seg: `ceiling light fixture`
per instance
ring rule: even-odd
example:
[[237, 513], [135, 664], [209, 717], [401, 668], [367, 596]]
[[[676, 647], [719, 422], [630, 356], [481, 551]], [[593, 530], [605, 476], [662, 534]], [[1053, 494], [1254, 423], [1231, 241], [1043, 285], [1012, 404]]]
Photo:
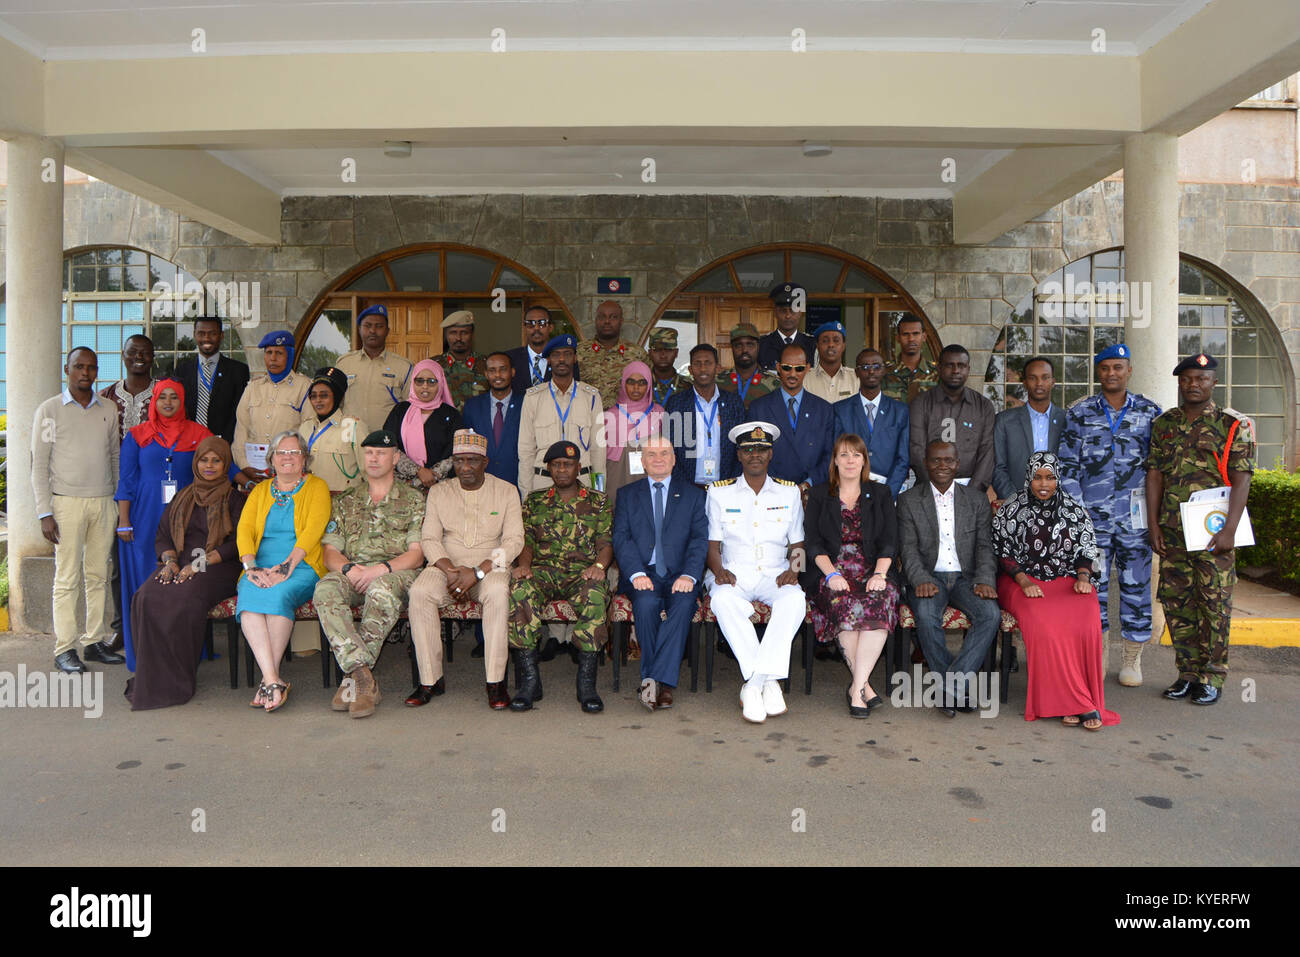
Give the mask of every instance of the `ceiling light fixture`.
[[802, 147], [803, 155], [807, 157], [822, 157], [830, 155], [832, 151], [831, 145], [813, 143], [805, 141]]
[[412, 143], [409, 141], [384, 141], [384, 154], [389, 157], [398, 158], [409, 158], [412, 152]]

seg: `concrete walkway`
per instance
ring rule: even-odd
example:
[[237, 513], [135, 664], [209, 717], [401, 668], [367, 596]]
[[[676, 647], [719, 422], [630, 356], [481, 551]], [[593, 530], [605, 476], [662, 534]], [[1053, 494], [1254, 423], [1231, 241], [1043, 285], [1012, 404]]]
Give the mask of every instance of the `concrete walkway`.
[[[1126, 690], [1107, 680], [1107, 703], [1124, 721], [1098, 733], [1023, 720], [1024, 672], [1012, 676], [1011, 701], [995, 719], [962, 714], [949, 721], [930, 711], [886, 707], [864, 722], [849, 719], [843, 701], [846, 673], [837, 662], [816, 662], [814, 695], [789, 694], [790, 714], [751, 726], [740, 718], [735, 663], [722, 657], [713, 694], [679, 692], [674, 710], [651, 715], [636, 702], [633, 680], [613, 695], [607, 667], [599, 677], [607, 712], [583, 716], [574, 699], [574, 667], [565, 656], [542, 666], [547, 697], [532, 714], [492, 713], [484, 702], [481, 665], [462, 643], [448, 675], [449, 693], [421, 710], [402, 707], [410, 676], [403, 648], [389, 645], [377, 673], [386, 697], [373, 717], [357, 721], [331, 711], [315, 655], [295, 661], [285, 670], [294, 687], [285, 710], [269, 715], [247, 707], [250, 691], [228, 689], [224, 659], [202, 665], [197, 698], [182, 707], [132, 714], [121, 697], [125, 671], [107, 668], [103, 716], [87, 720], [80, 711], [23, 709], [2, 714], [0, 812], [9, 864], [334, 864], [1067, 864], [1300, 864], [1299, 832], [1277, 825], [1300, 812], [1300, 745], [1294, 717], [1300, 704], [1300, 659], [1290, 650], [1235, 649], [1226, 699], [1212, 709], [1164, 701], [1157, 693], [1173, 676], [1171, 651], [1153, 646], [1144, 659], [1147, 687]], [[0, 673], [49, 668], [49, 637], [0, 636]], [[1242, 702], [1243, 679], [1253, 682], [1255, 701]]]

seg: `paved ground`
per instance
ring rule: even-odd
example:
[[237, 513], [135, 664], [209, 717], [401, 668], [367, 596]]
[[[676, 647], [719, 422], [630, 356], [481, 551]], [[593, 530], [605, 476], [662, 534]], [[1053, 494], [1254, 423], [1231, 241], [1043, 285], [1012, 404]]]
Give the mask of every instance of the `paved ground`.
[[[889, 707], [863, 722], [849, 719], [842, 700], [846, 673], [837, 662], [816, 662], [814, 695], [790, 694], [791, 713], [755, 727], [740, 720], [735, 663], [722, 658], [714, 694], [681, 692], [674, 710], [650, 715], [637, 702], [629, 683], [615, 696], [602, 669], [605, 714], [583, 716], [573, 697], [574, 667], [565, 656], [542, 666], [547, 697], [532, 714], [492, 713], [483, 701], [481, 664], [460, 644], [447, 695], [418, 711], [402, 706], [410, 675], [403, 648], [389, 645], [378, 673], [386, 696], [375, 716], [359, 721], [331, 712], [315, 656], [295, 661], [286, 672], [294, 687], [286, 709], [270, 715], [246, 707], [251, 694], [227, 686], [224, 660], [203, 664], [198, 696], [184, 707], [132, 714], [121, 697], [123, 669], [107, 669], [103, 717], [86, 720], [80, 711], [21, 709], [2, 715], [0, 812], [8, 864], [123, 864], [706, 863], [896, 864], [1300, 864], [1300, 838], [1295, 828], [1278, 826], [1300, 812], [1297, 659], [1294, 650], [1234, 651], [1232, 694], [1209, 710], [1161, 700], [1156, 693], [1172, 676], [1171, 651], [1150, 649], [1147, 687], [1135, 690], [1108, 683], [1108, 705], [1122, 713], [1123, 724], [1096, 734], [1023, 719], [1023, 675], [1014, 675], [1010, 703], [995, 720]], [[48, 666], [49, 637], [0, 636], [0, 673]], [[1257, 701], [1242, 703], [1241, 678], [1254, 678]], [[192, 830], [195, 809], [202, 809], [206, 831]]]

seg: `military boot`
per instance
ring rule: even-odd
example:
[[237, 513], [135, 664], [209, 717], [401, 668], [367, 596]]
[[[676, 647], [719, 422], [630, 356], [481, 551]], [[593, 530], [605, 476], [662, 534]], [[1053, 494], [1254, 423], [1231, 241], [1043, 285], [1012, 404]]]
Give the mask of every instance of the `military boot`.
[[583, 711], [589, 713], [598, 713], [603, 711], [603, 703], [596, 691], [597, 663], [597, 652], [591, 651], [580, 651], [577, 676], [577, 699], [580, 703]]
[[531, 710], [534, 702], [542, 699], [543, 693], [538, 664], [538, 653], [536, 649], [525, 650], [513, 649], [516, 672], [520, 680], [517, 692], [510, 704], [510, 710], [521, 711]]
[[355, 680], [355, 695], [348, 709], [351, 718], [360, 718], [372, 715], [381, 699], [380, 690], [377, 681], [368, 666], [360, 665], [353, 671], [352, 676]]
[[354, 700], [356, 680], [353, 676], [355, 672], [350, 672], [342, 678], [331, 703], [332, 710], [339, 712], [349, 712], [351, 702]]
[[1119, 684], [1128, 687], [1138, 687], [1142, 685], [1142, 675], [1140, 665], [1140, 661], [1144, 643], [1125, 640], [1122, 642], [1123, 648], [1123, 663], [1118, 675]]

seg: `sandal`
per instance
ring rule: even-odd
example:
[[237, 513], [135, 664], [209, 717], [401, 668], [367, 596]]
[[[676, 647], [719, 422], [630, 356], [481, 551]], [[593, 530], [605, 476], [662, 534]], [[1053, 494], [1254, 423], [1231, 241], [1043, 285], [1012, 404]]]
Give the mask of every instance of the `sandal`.
[[1084, 729], [1091, 731], [1100, 731], [1103, 725], [1099, 711], [1095, 710], [1077, 717], [1083, 722]]
[[268, 704], [274, 700], [274, 696], [276, 692], [280, 692], [280, 699], [279, 703], [265, 709], [268, 713], [276, 711], [283, 707], [287, 700], [291, 685], [288, 683], [273, 683], [265, 686], [265, 689], [268, 696]]
[[1081, 718], [1076, 715], [1066, 715], [1061, 718], [1062, 724], [1069, 727], [1079, 726], [1081, 723]]
[[252, 701], [250, 701], [249, 706], [255, 708], [264, 709], [265, 707], [268, 690], [266, 684], [260, 684]]

